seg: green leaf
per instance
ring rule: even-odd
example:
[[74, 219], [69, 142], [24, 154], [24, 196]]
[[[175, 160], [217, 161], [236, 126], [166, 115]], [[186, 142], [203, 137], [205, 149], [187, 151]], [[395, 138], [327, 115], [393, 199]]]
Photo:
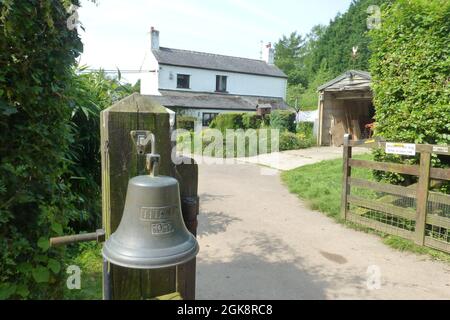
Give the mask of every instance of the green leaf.
[[16, 285], [12, 284], [1, 284], [0, 287], [0, 300], [4, 300], [9, 298], [11, 296], [16, 292]]
[[30, 293], [29, 289], [28, 288], [25, 284], [22, 284], [18, 286], [15, 292], [23, 298], [27, 298]]
[[63, 233], [63, 229], [61, 224], [57, 223], [52, 223], [51, 227], [53, 231], [59, 235], [61, 235]]
[[38, 247], [42, 249], [44, 252], [48, 250], [50, 246], [49, 239], [44, 237], [40, 237], [37, 244], [38, 244]]
[[50, 274], [48, 269], [42, 266], [37, 266], [39, 267], [34, 268], [32, 272], [32, 275], [34, 279], [37, 283], [44, 283], [49, 281]]
[[48, 267], [52, 272], [56, 274], [60, 272], [61, 269], [61, 265], [57, 260], [50, 258], [48, 262]]
[[32, 269], [32, 267], [30, 263], [22, 263], [17, 266], [17, 270], [21, 273], [26, 274], [30, 273]]

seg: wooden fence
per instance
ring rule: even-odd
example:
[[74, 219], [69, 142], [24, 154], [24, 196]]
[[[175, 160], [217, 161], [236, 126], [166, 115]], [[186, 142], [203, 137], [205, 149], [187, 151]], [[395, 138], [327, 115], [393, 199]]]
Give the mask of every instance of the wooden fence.
[[[380, 138], [355, 141], [350, 141], [350, 135], [346, 135], [344, 139], [343, 156], [343, 182], [341, 212], [342, 217], [346, 220], [366, 226], [384, 233], [395, 235], [414, 241], [418, 245], [429, 247], [450, 253], [450, 195], [435, 191], [444, 183], [450, 180], [450, 169], [433, 168], [431, 164], [432, 154], [438, 155], [443, 158], [450, 155], [450, 146], [415, 144], [389, 143]], [[396, 154], [420, 155], [420, 161], [418, 165], [362, 160], [352, 158], [352, 150], [356, 147], [384, 150]], [[352, 175], [352, 168], [362, 168], [411, 176], [416, 182], [408, 186], [402, 186], [361, 179]]]

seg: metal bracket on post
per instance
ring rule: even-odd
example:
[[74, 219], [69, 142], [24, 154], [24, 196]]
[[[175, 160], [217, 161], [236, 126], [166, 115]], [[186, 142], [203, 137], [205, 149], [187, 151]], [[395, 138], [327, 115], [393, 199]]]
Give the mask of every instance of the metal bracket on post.
[[135, 143], [137, 150], [138, 155], [144, 155], [146, 146], [150, 143], [151, 143], [151, 151], [152, 153], [156, 153], [155, 146], [155, 138], [154, 134], [149, 131], [145, 130], [134, 130], [130, 132], [131, 136], [131, 137]]

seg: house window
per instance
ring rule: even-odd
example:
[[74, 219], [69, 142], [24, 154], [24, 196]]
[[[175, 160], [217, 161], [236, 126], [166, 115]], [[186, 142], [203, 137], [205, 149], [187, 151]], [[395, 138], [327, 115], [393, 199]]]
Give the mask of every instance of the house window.
[[182, 74], [177, 74], [177, 88], [188, 89], [190, 88], [190, 75]]
[[227, 76], [216, 75], [216, 91], [219, 92], [227, 92]]
[[205, 126], [209, 126], [210, 122], [219, 114], [217, 113], [203, 113], [202, 120], [202, 125]]

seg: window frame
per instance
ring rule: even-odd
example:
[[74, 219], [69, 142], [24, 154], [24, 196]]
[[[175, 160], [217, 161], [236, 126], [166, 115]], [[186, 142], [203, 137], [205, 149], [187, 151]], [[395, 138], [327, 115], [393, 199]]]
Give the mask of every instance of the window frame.
[[[216, 75], [216, 88], [215, 92], [227, 93], [227, 86], [228, 76], [222, 75]], [[224, 78], [224, 90], [220, 90], [220, 85]]]
[[[177, 81], [176, 88], [179, 89], [190, 89], [190, 81], [191, 75], [189, 74], [183, 74], [177, 73]], [[179, 86], [179, 79], [180, 81], [179, 77], [186, 77], [187, 79], [187, 87]]]
[[[202, 126], [204, 127], [209, 126], [210, 122], [214, 120], [214, 118], [218, 116], [220, 114], [217, 112], [203, 112], [202, 115]], [[208, 121], [209, 121], [206, 125], [205, 123], [205, 115], [208, 115], [209, 117]]]

